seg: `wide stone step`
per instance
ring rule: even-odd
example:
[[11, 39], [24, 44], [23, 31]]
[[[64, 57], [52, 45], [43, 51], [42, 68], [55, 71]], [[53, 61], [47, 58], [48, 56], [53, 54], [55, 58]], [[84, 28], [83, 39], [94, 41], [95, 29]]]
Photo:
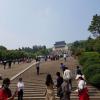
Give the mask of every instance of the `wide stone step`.
[[[24, 97], [24, 100], [45, 100], [45, 97]], [[90, 100], [100, 100], [100, 97], [98, 96], [94, 97], [96, 96], [92, 96], [91, 95]], [[78, 96], [71, 96], [71, 100], [78, 100]], [[59, 100], [59, 97], [56, 97], [56, 100]], [[17, 100], [17, 98], [14, 99]]]
[[[33, 94], [28, 93], [23, 95], [25, 96], [23, 97], [44, 97], [44, 93], [39, 93], [41, 94], [37, 93], [31, 93]], [[91, 96], [95, 96], [98, 97], [96, 96], [100, 97], [100, 95], [94, 95], [90, 94], [92, 95], [89, 94], [90, 98]], [[76, 96], [77, 97], [79, 95], [75, 94], [71, 94], [71, 98], [72, 96]], [[56, 93], [55, 96], [57, 96]]]
[[[46, 88], [45, 83], [45, 79], [46, 75], [45, 77], [46, 74], [42, 74], [39, 76], [36, 75], [36, 73], [35, 75], [33, 71], [36, 69], [32, 68], [30, 69], [21, 75], [21, 76], [23, 79], [25, 85], [24, 92], [24, 100], [44, 100], [45, 98], [44, 93]], [[100, 91], [95, 88], [92, 86], [88, 86], [90, 98], [92, 98], [89, 100], [100, 100]], [[13, 92], [16, 88], [16, 87], [19, 77], [18, 78], [12, 81], [11, 88]], [[78, 100], [78, 98], [77, 93], [73, 92], [71, 94], [71, 100]], [[72, 90], [74, 91], [76, 89], [77, 85], [76, 81], [74, 79], [73, 81], [73, 88]], [[57, 90], [58, 89], [54, 88], [56, 99], [56, 100], [60, 100], [59, 99], [57, 96]], [[55, 71], [54, 74], [51, 75], [54, 76], [53, 79], [54, 80], [56, 79], [55, 75]], [[44, 70], [46, 71], [49, 69]], [[17, 98], [15, 99], [17, 100]]]

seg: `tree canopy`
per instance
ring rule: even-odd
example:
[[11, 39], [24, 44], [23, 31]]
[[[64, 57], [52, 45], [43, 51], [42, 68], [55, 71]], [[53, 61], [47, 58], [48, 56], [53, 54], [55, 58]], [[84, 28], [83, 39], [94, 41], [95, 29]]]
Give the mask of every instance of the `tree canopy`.
[[7, 48], [3, 46], [0, 46], [0, 60], [7, 60], [12, 59], [12, 60], [16, 59], [29, 58], [35, 58], [36, 56], [43, 55], [45, 56], [48, 55], [48, 54], [50, 50], [45, 47], [47, 46], [38, 46], [36, 45], [31, 48], [29, 47], [24, 47], [14, 50], [7, 50]]
[[0, 50], [7, 50], [7, 48], [3, 46], [0, 45]]
[[88, 29], [93, 35], [93, 36], [98, 37], [100, 36], [100, 15], [96, 15], [98, 14], [94, 15], [90, 25]]

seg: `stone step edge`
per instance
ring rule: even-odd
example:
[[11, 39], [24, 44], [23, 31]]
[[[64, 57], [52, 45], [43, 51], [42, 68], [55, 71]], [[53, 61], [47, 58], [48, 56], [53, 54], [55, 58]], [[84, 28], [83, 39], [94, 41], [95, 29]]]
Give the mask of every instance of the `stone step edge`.
[[[45, 97], [22, 97], [25, 99], [45, 99]], [[99, 99], [100, 97], [100, 96], [90, 96], [90, 99], [94, 98], [95, 99]], [[75, 99], [79, 98], [76, 96], [72, 96], [69, 98], [74, 99], [75, 97]], [[55, 98], [60, 98], [56, 96]], [[17, 99], [17, 97], [14, 98]]]
[[23, 70], [12, 77], [11, 78], [10, 80], [12, 81], [13, 80], [18, 77], [18, 76], [22, 74], [29, 69], [34, 65], [36, 64], [36, 62], [32, 64], [28, 67]]

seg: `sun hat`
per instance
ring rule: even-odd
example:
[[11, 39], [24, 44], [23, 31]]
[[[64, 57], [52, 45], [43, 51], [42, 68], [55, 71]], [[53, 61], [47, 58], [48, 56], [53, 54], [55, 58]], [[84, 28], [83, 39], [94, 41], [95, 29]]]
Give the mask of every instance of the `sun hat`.
[[78, 77], [83, 77], [81, 75], [77, 75], [75, 79], [76, 79], [76, 80], [80, 78]]

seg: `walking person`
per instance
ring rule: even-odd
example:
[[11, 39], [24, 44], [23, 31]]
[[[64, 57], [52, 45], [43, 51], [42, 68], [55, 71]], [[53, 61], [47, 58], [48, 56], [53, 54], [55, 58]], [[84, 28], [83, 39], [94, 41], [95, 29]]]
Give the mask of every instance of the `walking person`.
[[65, 65], [62, 63], [60, 63], [60, 68], [64, 74], [65, 69]]
[[65, 52], [63, 56], [65, 61], [66, 63], [67, 54]]
[[74, 91], [77, 92], [78, 92], [79, 100], [91, 100], [89, 99], [88, 90], [86, 86], [86, 83], [82, 77], [81, 75], [77, 75], [76, 78], [76, 79], [78, 83], [78, 88]]
[[40, 71], [40, 61], [38, 61], [36, 65], [37, 75], [39, 75]]
[[10, 59], [8, 62], [8, 66], [11, 70], [11, 66], [12, 62]]
[[76, 73], [76, 77], [78, 74], [79, 76], [80, 74], [85, 81], [85, 77], [82, 72], [79, 66], [77, 66]]
[[0, 80], [4, 79], [2, 78], [2, 74], [0, 74]]
[[63, 80], [63, 82], [61, 86], [61, 92], [60, 90], [61, 99], [59, 100], [70, 100], [71, 88], [69, 81], [70, 80]]
[[10, 79], [9, 78], [5, 78], [3, 81], [2, 86], [0, 89], [0, 100], [14, 100], [15, 95], [16, 97], [17, 91], [15, 91], [13, 95], [12, 95], [11, 91], [9, 87], [10, 83]]
[[3, 61], [4, 69], [6, 68], [7, 61], [5, 60]]
[[46, 77], [46, 83], [45, 81], [46, 86], [45, 99], [46, 100], [55, 100], [55, 96], [54, 89], [53, 90], [54, 85], [51, 75], [52, 74], [48, 74]]
[[70, 85], [71, 85], [71, 89], [72, 87], [72, 75], [71, 70], [68, 69], [68, 67], [65, 67], [65, 72], [64, 70], [63, 78], [64, 80], [68, 80]]
[[19, 82], [17, 83], [18, 95], [18, 100], [23, 100], [23, 93], [24, 87], [24, 83], [22, 79], [23, 78], [19, 78]]
[[82, 75], [82, 72], [79, 66], [77, 66], [76, 73], [76, 75]]
[[63, 79], [60, 75], [60, 72], [58, 72], [56, 73], [57, 77], [57, 85], [56, 83], [57, 91], [57, 96], [60, 97], [60, 100], [61, 100], [61, 95], [60, 96], [61, 86], [62, 82], [63, 84]]

